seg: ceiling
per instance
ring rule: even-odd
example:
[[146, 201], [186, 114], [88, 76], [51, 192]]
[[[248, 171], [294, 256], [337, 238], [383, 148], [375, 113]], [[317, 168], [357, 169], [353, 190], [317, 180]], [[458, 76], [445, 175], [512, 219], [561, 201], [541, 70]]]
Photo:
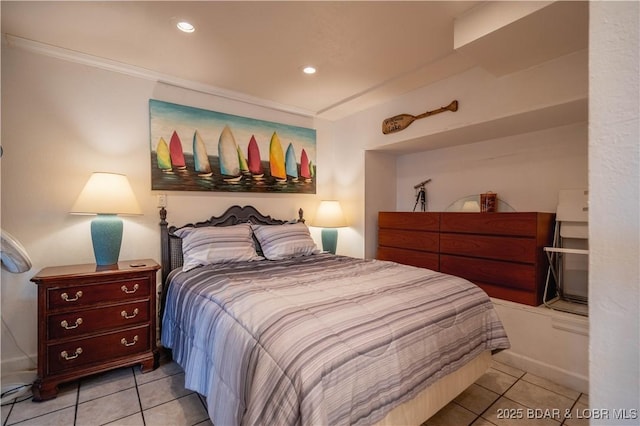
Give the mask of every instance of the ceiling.
[[[506, 74], [587, 47], [588, 33], [588, 7], [586, 2], [520, 2], [540, 4], [539, 10], [454, 49], [454, 19], [491, 4], [501, 6], [501, 2], [456, 1], [294, 2], [184, 2], [180, 1], [92, 2], [21, 2], [1, 1], [2, 30], [5, 42], [65, 52], [65, 58], [90, 55], [94, 62], [104, 61], [159, 76], [158, 80], [227, 96], [299, 114], [335, 120], [479, 65], [495, 75]], [[196, 32], [188, 34], [176, 30], [176, 23], [184, 18], [196, 26]], [[301, 68], [310, 64], [318, 68], [315, 75], [304, 75]]]

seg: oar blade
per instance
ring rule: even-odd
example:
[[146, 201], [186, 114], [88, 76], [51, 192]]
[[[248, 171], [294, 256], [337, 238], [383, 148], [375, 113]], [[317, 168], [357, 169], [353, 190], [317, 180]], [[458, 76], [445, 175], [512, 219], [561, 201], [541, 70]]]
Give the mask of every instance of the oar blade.
[[397, 132], [406, 128], [417, 118], [408, 114], [401, 114], [384, 120], [382, 124], [382, 130], [383, 134], [387, 134]]

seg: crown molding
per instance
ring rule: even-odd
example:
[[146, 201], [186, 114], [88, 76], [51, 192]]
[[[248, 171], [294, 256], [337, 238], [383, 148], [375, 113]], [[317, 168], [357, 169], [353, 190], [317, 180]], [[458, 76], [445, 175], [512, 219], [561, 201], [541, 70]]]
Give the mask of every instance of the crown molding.
[[202, 93], [248, 104], [306, 117], [316, 118], [317, 114], [311, 111], [251, 96], [238, 92], [228, 90], [194, 81], [156, 72], [152, 70], [92, 55], [7, 34], [3, 34], [2, 43], [7, 46], [23, 49], [34, 53], [109, 71], [123, 74], [142, 79]]

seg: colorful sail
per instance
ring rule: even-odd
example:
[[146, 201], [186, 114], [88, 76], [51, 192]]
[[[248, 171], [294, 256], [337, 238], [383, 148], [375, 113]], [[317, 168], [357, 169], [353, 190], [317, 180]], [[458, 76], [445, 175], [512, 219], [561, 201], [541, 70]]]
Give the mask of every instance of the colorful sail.
[[306, 180], [310, 180], [312, 176], [311, 174], [311, 170], [310, 170], [308, 157], [306, 152], [303, 148], [301, 153], [300, 170], [300, 176]]
[[173, 167], [180, 169], [185, 169], [186, 167], [181, 141], [176, 131], [174, 131], [171, 137], [169, 147], [170, 148], [171, 160]]
[[211, 176], [212, 172], [208, 156], [204, 142], [199, 134], [197, 130], [195, 130], [193, 138], [193, 145], [194, 167], [196, 172], [201, 176]]
[[221, 174], [227, 176], [239, 176], [240, 174], [237, 145], [234, 137], [229, 127], [226, 124], [219, 138], [218, 149], [220, 168]]
[[271, 175], [278, 180], [286, 181], [285, 160], [284, 155], [281, 144], [276, 132], [274, 132], [271, 139], [270, 144], [269, 160], [270, 166], [270, 171]]
[[298, 180], [298, 169], [295, 155], [295, 151], [291, 142], [287, 148], [285, 160], [286, 170], [286, 174], [294, 180]]
[[159, 168], [163, 171], [168, 172], [172, 170], [172, 166], [169, 147], [164, 139], [161, 136], [156, 149], [157, 163]]
[[249, 169], [246, 158], [244, 156], [239, 146], [237, 146], [237, 151], [239, 166], [240, 171], [244, 174], [250, 174]]
[[248, 166], [251, 173], [255, 176], [262, 176], [264, 173], [261, 161], [259, 148], [255, 138], [252, 134], [248, 147]]

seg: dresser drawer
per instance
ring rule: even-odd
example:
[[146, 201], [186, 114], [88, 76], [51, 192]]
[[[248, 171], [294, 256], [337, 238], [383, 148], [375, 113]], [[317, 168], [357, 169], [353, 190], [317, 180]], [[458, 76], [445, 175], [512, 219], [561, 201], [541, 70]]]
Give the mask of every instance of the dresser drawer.
[[74, 369], [85, 367], [93, 364], [116, 359], [151, 350], [149, 324], [137, 327], [125, 329], [96, 336], [77, 339], [73, 341], [48, 345], [46, 350], [47, 374], [54, 374]]
[[474, 282], [481, 282], [493, 284], [509, 288], [533, 291], [536, 289], [536, 269], [534, 265], [519, 264], [499, 261], [463, 257], [447, 255], [440, 255], [440, 271], [445, 273], [462, 277]]
[[391, 229], [379, 229], [378, 242], [379, 246], [400, 248], [405, 249], [438, 252], [439, 246], [439, 234], [435, 232], [414, 231]]
[[532, 212], [516, 213], [441, 213], [440, 232], [445, 233], [463, 233], [533, 237], [537, 236], [537, 219], [538, 213]]
[[439, 254], [421, 251], [401, 249], [389, 247], [379, 247], [378, 249], [376, 259], [383, 260], [392, 261], [403, 264], [425, 268], [437, 271], [439, 268]]
[[149, 321], [150, 302], [148, 300], [91, 309], [77, 310], [71, 313], [62, 313], [48, 316], [47, 323], [48, 339], [58, 339], [79, 336], [90, 333], [96, 333], [101, 331], [127, 327], [145, 323]]
[[440, 252], [443, 253], [482, 258], [534, 264], [536, 262], [538, 254], [535, 240], [531, 238], [501, 237], [461, 234], [440, 234]]
[[66, 308], [76, 309], [97, 304], [108, 302], [115, 302], [128, 300], [132, 300], [143, 297], [148, 297], [150, 293], [150, 279], [133, 279], [95, 283], [87, 285], [69, 286], [62, 286], [52, 287], [47, 289], [47, 309], [49, 310], [68, 309]]
[[378, 228], [430, 231], [438, 232], [440, 227], [440, 213], [428, 212], [379, 212], [378, 219]]

